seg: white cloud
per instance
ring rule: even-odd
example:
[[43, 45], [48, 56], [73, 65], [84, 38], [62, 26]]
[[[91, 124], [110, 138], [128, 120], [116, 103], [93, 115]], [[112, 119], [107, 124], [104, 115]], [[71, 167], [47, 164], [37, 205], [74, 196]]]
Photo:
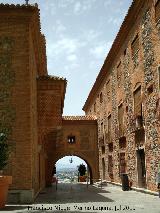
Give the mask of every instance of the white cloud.
[[80, 2], [76, 2], [74, 6], [74, 10], [73, 10], [75, 14], [78, 14], [81, 10], [82, 5], [81, 4]]
[[122, 17], [119, 17], [115, 18], [111, 17], [107, 20], [109, 24], [111, 24], [119, 26], [120, 25], [122, 21]]
[[106, 57], [106, 56], [110, 49], [112, 42], [107, 42], [107, 44], [103, 43], [98, 45], [94, 45], [96, 46], [90, 49], [90, 54], [92, 55], [97, 59], [103, 58]]
[[67, 58], [68, 61], [73, 62], [77, 61], [77, 56], [74, 54], [70, 54], [72, 55], [68, 55]]

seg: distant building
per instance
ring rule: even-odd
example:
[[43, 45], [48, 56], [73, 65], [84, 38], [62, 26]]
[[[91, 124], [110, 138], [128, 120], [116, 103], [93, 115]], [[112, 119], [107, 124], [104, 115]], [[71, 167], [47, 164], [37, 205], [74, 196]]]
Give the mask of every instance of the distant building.
[[115, 183], [121, 183], [121, 174], [127, 173], [131, 182], [134, 187], [141, 187], [156, 191], [157, 189], [155, 178], [160, 160], [160, 0], [134, 0], [123, 22], [106, 59], [84, 105], [83, 109], [87, 115], [97, 116], [98, 120], [99, 161], [100, 172], [102, 178]]

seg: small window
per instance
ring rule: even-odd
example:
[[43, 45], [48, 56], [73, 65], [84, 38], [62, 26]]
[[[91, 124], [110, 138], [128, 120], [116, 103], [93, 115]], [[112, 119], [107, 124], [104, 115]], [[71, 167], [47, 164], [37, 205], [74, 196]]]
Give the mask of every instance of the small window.
[[158, 82], [159, 86], [158, 84], [159, 90], [160, 93], [160, 65], [158, 68], [158, 80], [159, 78]]
[[111, 89], [110, 80], [109, 80], [106, 85], [107, 101], [109, 102], [111, 99]]
[[138, 87], [134, 93], [134, 112], [136, 116], [141, 116], [142, 114], [142, 109], [141, 94], [141, 87], [142, 86]]
[[120, 169], [120, 174], [127, 172], [126, 171], [126, 164], [125, 157], [125, 153], [120, 153], [119, 155]]
[[105, 154], [105, 146], [102, 146], [102, 154]]
[[132, 57], [134, 65], [134, 67], [137, 67], [139, 63], [139, 59], [138, 55], [139, 49], [139, 39], [138, 34], [137, 34], [131, 45]]
[[73, 144], [77, 141], [76, 140], [75, 136], [71, 136], [73, 135], [69, 136], [68, 137], [68, 142], [69, 144]]
[[120, 62], [117, 67], [117, 75], [118, 87], [120, 87], [122, 83], [122, 67], [121, 62]]
[[108, 146], [109, 152], [113, 152], [113, 143], [109, 143]]
[[147, 89], [148, 96], [149, 95], [153, 93], [153, 85], [150, 85]]
[[94, 112], [96, 112], [96, 101], [94, 104]]
[[124, 56], [125, 56], [127, 51], [126, 50], [125, 48], [124, 52]]
[[104, 102], [103, 101], [103, 93], [101, 91], [100, 96], [100, 103]]
[[160, 18], [160, 0], [158, 0], [155, 5], [155, 21], [158, 22]]

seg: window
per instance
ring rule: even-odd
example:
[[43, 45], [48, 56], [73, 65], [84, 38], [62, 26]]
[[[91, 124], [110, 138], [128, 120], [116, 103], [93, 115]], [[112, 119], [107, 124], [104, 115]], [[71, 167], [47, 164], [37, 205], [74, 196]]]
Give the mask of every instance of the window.
[[105, 154], [105, 146], [102, 146], [102, 154]]
[[141, 95], [141, 87], [142, 86], [138, 87], [134, 93], [134, 114], [137, 116], [142, 116], [142, 110]]
[[94, 104], [94, 112], [96, 112], [96, 101]]
[[111, 141], [111, 115], [109, 115], [108, 118], [108, 138], [107, 139], [109, 144]]
[[158, 80], [159, 78], [158, 83], [159, 91], [160, 93], [160, 65], [158, 68]]
[[101, 91], [100, 96], [100, 103], [104, 102], [103, 101], [103, 95]]
[[113, 178], [113, 159], [111, 155], [109, 155], [108, 158], [108, 169], [109, 177], [112, 178]]
[[101, 124], [101, 133], [103, 136], [103, 121]]
[[160, 0], [158, 0], [155, 5], [155, 21], [158, 22], [160, 18]]
[[121, 104], [118, 108], [118, 115], [119, 129], [119, 137], [123, 136], [123, 119], [124, 115], [123, 104]]
[[120, 168], [119, 166], [120, 174], [127, 172], [126, 171], [126, 166], [125, 157], [125, 153], [120, 153], [119, 156], [119, 160]]
[[121, 62], [120, 62], [117, 67], [117, 75], [118, 87], [120, 87], [122, 83], [122, 67]]
[[109, 80], [106, 85], [107, 97], [107, 101], [109, 102], [111, 98], [111, 89], [110, 80]]
[[68, 135], [68, 143], [71, 144], [75, 143], [76, 139], [75, 140], [75, 136], [70, 135], [69, 137]]
[[108, 146], [109, 152], [113, 152], [113, 143], [109, 143]]
[[139, 63], [139, 59], [138, 55], [139, 49], [139, 41], [138, 34], [137, 34], [131, 45], [132, 57], [134, 65], [134, 67], [137, 67]]

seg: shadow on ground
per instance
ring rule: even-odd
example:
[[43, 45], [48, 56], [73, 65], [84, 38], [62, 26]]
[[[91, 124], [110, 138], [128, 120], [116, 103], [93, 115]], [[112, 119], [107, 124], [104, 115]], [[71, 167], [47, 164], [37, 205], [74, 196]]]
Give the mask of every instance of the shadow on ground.
[[12, 211], [21, 210], [28, 209], [28, 205], [9, 205], [7, 206], [6, 204], [5, 208], [1, 209], [0, 208], [0, 213], [2, 211], [3, 212], [8, 211], [8, 212]]
[[64, 183], [60, 183], [59, 185], [58, 183], [57, 192], [55, 186], [49, 187], [42, 191], [39, 195], [35, 201], [35, 204], [40, 204], [44, 203], [49, 204], [54, 204], [58, 203], [61, 204], [70, 203], [74, 203], [99, 202], [114, 202], [114, 200], [110, 199], [108, 196], [110, 192], [99, 188], [94, 187], [90, 185], [87, 188], [86, 184], [77, 183], [77, 184]]

